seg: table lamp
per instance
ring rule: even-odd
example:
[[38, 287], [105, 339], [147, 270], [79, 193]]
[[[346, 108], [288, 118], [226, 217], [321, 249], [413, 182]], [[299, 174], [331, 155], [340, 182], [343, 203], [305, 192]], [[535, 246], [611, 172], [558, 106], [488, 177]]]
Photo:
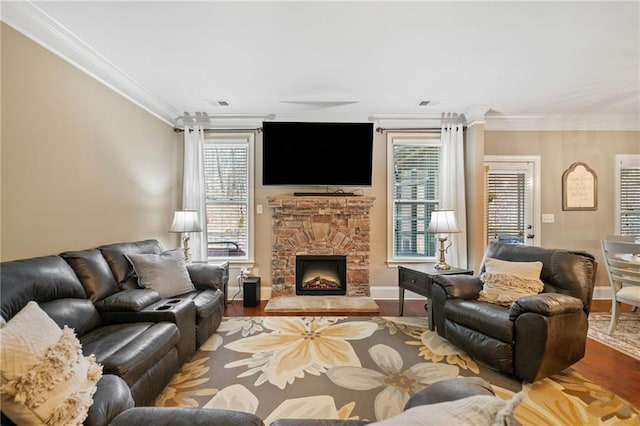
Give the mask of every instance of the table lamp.
[[445, 248], [445, 243], [448, 239], [447, 233], [457, 233], [461, 232], [458, 226], [453, 210], [437, 210], [432, 212], [431, 219], [426, 232], [436, 234], [440, 244], [439, 252], [440, 250], [439, 262], [434, 267], [441, 270], [448, 270], [452, 267], [445, 262], [445, 253], [451, 245], [451, 241]]
[[189, 262], [189, 246], [188, 244], [190, 239], [189, 232], [202, 232], [202, 227], [199, 222], [197, 212], [194, 210], [183, 210], [181, 211], [175, 211], [173, 221], [170, 228], [170, 232], [179, 233], [183, 233], [183, 243], [185, 262]]

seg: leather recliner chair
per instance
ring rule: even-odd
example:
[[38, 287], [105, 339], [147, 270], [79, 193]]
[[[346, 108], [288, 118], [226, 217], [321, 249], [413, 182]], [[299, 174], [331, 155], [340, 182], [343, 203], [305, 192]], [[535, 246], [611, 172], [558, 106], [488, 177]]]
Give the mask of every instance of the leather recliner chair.
[[[438, 334], [473, 357], [486, 363], [498, 370], [531, 382], [559, 372], [583, 358], [585, 351], [588, 326], [588, 319], [595, 280], [597, 265], [593, 255], [583, 252], [506, 244], [492, 243], [487, 247], [479, 274], [475, 276], [463, 275], [442, 275], [434, 277], [432, 290], [434, 322]], [[543, 265], [540, 278], [544, 285], [542, 292], [536, 295], [519, 298], [508, 307], [477, 300], [483, 285], [480, 276], [485, 270], [485, 261], [487, 257], [507, 261], [528, 262], [541, 261]]]

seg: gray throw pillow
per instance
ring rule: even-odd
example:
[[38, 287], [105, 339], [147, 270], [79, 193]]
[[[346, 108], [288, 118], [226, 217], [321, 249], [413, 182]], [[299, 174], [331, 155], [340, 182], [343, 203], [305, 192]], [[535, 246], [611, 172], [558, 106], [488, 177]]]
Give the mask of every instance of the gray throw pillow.
[[184, 257], [181, 250], [172, 250], [159, 254], [124, 254], [132, 265], [138, 277], [138, 283], [140, 287], [151, 289], [159, 293], [162, 298], [168, 298], [187, 293], [196, 290], [187, 271]]

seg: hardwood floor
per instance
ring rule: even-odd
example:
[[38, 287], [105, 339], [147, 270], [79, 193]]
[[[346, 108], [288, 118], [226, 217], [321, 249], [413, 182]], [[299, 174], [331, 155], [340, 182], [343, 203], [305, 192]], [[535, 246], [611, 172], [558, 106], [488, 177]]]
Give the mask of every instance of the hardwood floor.
[[[632, 403], [635, 407], [640, 407], [640, 361], [635, 359], [598, 342], [588, 339], [585, 357], [577, 363], [572, 366], [573, 369], [594, 382], [606, 388]], [[279, 316], [284, 314], [272, 314], [263, 311], [267, 301], [262, 301], [257, 307], [242, 307], [242, 301], [233, 301], [225, 308], [224, 316]], [[404, 308], [404, 316], [427, 316], [424, 307], [425, 301], [413, 300], [406, 300]], [[398, 316], [398, 302], [394, 300], [375, 300], [380, 308], [379, 316]], [[610, 301], [593, 300], [592, 312], [608, 312], [610, 307]], [[346, 312], [342, 313], [332, 313], [332, 315], [341, 316], [353, 315], [353, 313]], [[372, 316], [368, 312], [360, 316]]]

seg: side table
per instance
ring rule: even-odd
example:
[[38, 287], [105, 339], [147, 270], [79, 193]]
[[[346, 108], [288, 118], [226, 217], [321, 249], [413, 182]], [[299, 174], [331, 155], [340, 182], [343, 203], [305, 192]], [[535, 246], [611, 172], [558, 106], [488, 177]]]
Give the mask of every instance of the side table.
[[398, 266], [399, 304], [399, 315], [403, 317], [404, 303], [404, 297], [405, 289], [426, 297], [427, 301], [425, 308], [427, 312], [429, 328], [432, 332], [435, 328], [433, 317], [431, 294], [431, 290], [433, 277], [438, 275], [461, 274], [472, 275], [474, 271], [465, 269], [453, 268], [446, 270], [435, 269], [433, 264], [411, 264], [413, 265]]

